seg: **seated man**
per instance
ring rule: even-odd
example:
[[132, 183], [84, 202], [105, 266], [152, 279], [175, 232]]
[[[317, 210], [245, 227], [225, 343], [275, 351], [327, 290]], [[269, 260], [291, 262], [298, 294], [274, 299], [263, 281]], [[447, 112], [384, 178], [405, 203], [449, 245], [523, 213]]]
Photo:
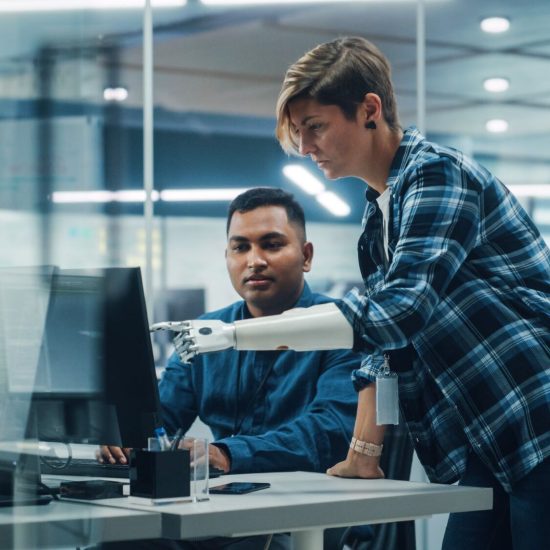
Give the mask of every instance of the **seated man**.
[[[241, 473], [304, 470], [323, 472], [346, 453], [353, 428], [357, 399], [350, 380], [351, 372], [359, 366], [359, 357], [347, 350], [301, 352], [288, 351], [238, 351], [231, 349], [217, 353], [197, 355], [190, 364], [182, 362], [176, 353], [172, 355], [162, 377], [159, 387], [165, 425], [170, 434], [181, 428], [187, 431], [197, 416], [212, 429], [215, 440], [210, 447], [210, 465], [229, 473]], [[281, 313], [294, 307], [307, 307], [332, 301], [327, 297], [310, 291], [303, 274], [310, 271], [314, 247], [306, 239], [304, 212], [290, 194], [275, 188], [256, 188], [241, 194], [230, 204], [227, 222], [226, 264], [232, 284], [243, 300], [224, 308], [204, 315], [202, 319], [217, 319], [226, 322]], [[205, 546], [187, 546], [194, 548], [264, 548], [266, 537], [248, 537], [246, 545], [256, 539], [255, 545], [238, 546], [239, 540], [229, 547], [227, 538], [216, 547], [213, 540]], [[104, 459], [127, 461], [121, 449], [103, 448]], [[274, 539], [271, 548], [284, 548]]]

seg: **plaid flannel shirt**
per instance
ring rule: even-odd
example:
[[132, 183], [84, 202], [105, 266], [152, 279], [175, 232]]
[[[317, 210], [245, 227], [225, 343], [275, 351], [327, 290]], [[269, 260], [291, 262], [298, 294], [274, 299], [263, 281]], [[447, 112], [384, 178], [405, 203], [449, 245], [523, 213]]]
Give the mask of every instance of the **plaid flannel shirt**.
[[351, 291], [339, 305], [354, 329], [356, 346], [367, 354], [360, 370], [353, 375], [357, 390], [374, 380], [383, 362], [383, 353], [389, 351], [393, 370], [399, 371], [400, 406], [419, 457], [432, 481], [455, 482], [464, 471], [468, 452], [474, 451], [507, 489], [550, 455], [550, 252], [531, 220], [507, 188], [483, 167], [457, 151], [428, 142], [414, 127], [406, 131], [393, 161], [387, 183], [391, 191], [389, 231], [389, 261], [386, 266], [381, 241], [381, 214], [375, 199], [378, 194], [369, 188], [358, 252], [366, 292]]

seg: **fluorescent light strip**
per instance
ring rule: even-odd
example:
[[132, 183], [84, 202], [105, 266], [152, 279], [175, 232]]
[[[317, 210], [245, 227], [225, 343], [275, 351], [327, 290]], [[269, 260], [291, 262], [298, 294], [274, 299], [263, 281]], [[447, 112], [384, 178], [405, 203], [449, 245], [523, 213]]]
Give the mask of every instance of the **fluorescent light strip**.
[[[139, 203], [145, 202], [145, 190], [127, 190], [115, 191], [99, 190], [97, 191], [57, 191], [52, 194], [52, 201], [57, 204], [108, 203], [112, 202]], [[160, 200], [167, 202], [193, 202], [216, 201], [231, 201], [238, 195], [246, 191], [248, 188], [239, 188], [217, 189], [212, 188], [208, 189], [175, 189], [165, 190], [160, 192], [155, 190], [151, 193], [153, 202]]]
[[315, 196], [317, 201], [334, 215], [340, 217], [344, 217], [350, 214], [351, 210], [348, 204], [342, 200], [339, 196], [334, 193], [330, 191], [325, 191]]
[[[309, 4], [313, 3], [317, 4], [322, 3], [366, 3], [375, 1], [377, 0], [200, 0], [204, 5], [217, 6], [228, 6], [233, 5], [237, 6], [250, 5], [262, 5], [273, 4], [277, 5], [292, 4]], [[403, 2], [408, 0], [384, 0], [387, 2]], [[409, 0], [410, 3], [416, 2], [416, 0]]]
[[204, 189], [169, 189], [160, 192], [160, 197], [162, 201], [171, 202], [224, 201], [231, 201], [238, 195], [248, 190], [248, 188], [206, 188]]
[[[59, 204], [78, 203], [98, 203], [121, 202], [145, 202], [145, 190], [130, 190], [112, 191], [100, 190], [98, 191], [58, 191], [52, 193], [52, 202]], [[156, 201], [160, 198], [158, 191], [153, 191], [152, 196], [152, 201]]]
[[517, 197], [549, 198], [550, 198], [550, 184], [520, 184], [516, 185], [511, 185], [507, 186], [510, 191]]
[[325, 187], [323, 183], [312, 175], [310, 172], [300, 165], [288, 165], [283, 168], [283, 174], [295, 184], [301, 188], [302, 190], [311, 195], [316, 195], [324, 191]]
[[[143, 9], [145, 4], [144, 0], [0, 0], [0, 12], [34, 12], [57, 11], [98, 10], [137, 9]], [[186, 6], [187, 0], [151, 0], [152, 8], [174, 8]]]
[[336, 216], [343, 217], [349, 215], [351, 211], [351, 207], [336, 194], [325, 189], [325, 185], [301, 165], [288, 165], [283, 168], [283, 174], [295, 184], [307, 193], [316, 197], [317, 201], [331, 213]]

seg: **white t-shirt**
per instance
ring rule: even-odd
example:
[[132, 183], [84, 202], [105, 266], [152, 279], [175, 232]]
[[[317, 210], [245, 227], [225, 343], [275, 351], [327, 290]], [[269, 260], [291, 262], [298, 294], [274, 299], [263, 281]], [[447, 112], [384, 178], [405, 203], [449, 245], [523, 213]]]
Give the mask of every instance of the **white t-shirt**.
[[381, 211], [383, 218], [383, 241], [385, 257], [387, 262], [389, 259], [388, 249], [389, 235], [388, 226], [390, 215], [389, 216], [390, 196], [390, 188], [388, 187], [376, 200]]

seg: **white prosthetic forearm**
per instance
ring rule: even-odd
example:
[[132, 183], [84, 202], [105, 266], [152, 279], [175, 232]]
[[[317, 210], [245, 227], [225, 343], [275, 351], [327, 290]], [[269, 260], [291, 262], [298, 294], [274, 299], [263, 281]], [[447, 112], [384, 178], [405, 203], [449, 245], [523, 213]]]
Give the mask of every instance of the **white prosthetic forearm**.
[[249, 319], [235, 322], [235, 348], [239, 350], [265, 350], [288, 349], [299, 351], [306, 351], [349, 348], [353, 348], [353, 332], [351, 326], [342, 313], [334, 303], [328, 303], [305, 308], [296, 308], [277, 315]]
[[305, 308], [296, 308], [277, 315], [261, 317], [228, 323], [217, 320], [197, 320], [156, 323], [150, 327], [151, 332], [162, 330], [168, 330], [178, 333], [174, 339], [175, 349], [182, 361], [186, 362], [199, 354], [234, 348], [240, 350], [268, 350], [289, 349], [297, 351], [305, 351], [350, 348], [353, 346], [353, 330], [334, 302]]

